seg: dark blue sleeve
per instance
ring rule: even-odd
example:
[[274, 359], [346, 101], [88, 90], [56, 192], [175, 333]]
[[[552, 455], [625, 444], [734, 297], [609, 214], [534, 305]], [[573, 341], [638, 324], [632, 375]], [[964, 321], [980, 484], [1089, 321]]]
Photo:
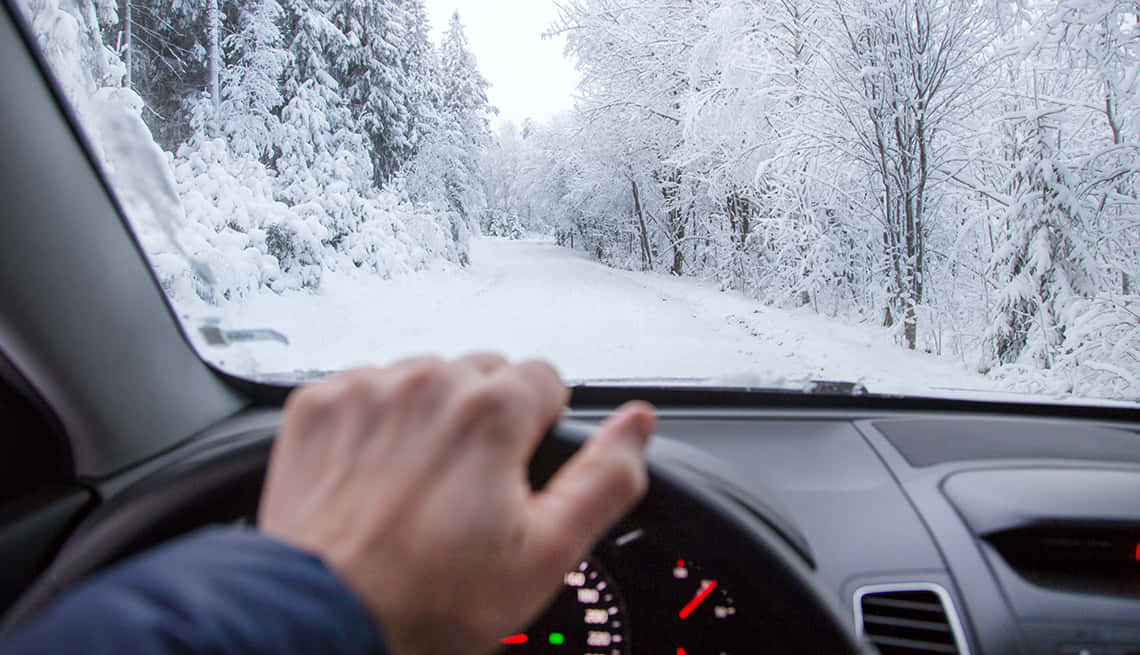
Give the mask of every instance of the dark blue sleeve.
[[318, 558], [251, 531], [209, 530], [187, 537], [125, 562], [72, 591], [0, 648], [0, 655], [62, 654], [201, 655], [258, 655], [314, 653], [336, 655], [384, 653], [381, 638], [370, 613], [338, 577]]

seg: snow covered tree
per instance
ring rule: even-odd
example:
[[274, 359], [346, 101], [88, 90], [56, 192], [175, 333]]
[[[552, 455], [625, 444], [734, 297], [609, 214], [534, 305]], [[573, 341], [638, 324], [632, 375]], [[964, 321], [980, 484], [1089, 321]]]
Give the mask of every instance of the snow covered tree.
[[458, 216], [453, 227], [455, 238], [460, 239], [474, 228], [486, 206], [485, 187], [482, 166], [483, 151], [491, 144], [491, 138], [488, 118], [492, 110], [488, 102], [486, 92], [488, 84], [480, 72], [468, 44], [459, 14], [455, 12], [442, 39], [438, 57], [438, 94], [434, 129], [425, 138], [409, 172], [408, 183], [413, 196], [423, 201], [442, 197], [444, 207]]
[[[220, 0], [172, 0], [168, 2], [153, 0], [125, 0], [120, 21], [104, 29], [104, 40], [125, 59], [129, 58], [130, 86], [142, 96], [145, 102], [143, 115], [159, 143], [167, 149], [174, 150], [190, 136], [189, 116], [196, 98], [204, 89], [217, 89], [219, 105], [221, 72], [224, 62], [221, 41], [236, 19], [236, 6]], [[210, 85], [209, 65], [211, 51], [217, 56], [218, 84]], [[216, 31], [209, 28], [211, 24], [217, 25]]]
[[325, 17], [343, 33], [346, 43], [332, 55], [333, 70], [360, 128], [369, 137], [374, 181], [379, 186], [385, 184], [399, 171], [415, 152], [420, 135], [417, 126], [417, 117], [430, 113], [419, 85], [430, 73], [430, 47], [425, 26], [426, 14], [422, 9], [422, 0], [347, 0], [331, 4]]
[[876, 190], [873, 199], [882, 228], [881, 238], [890, 298], [885, 323], [901, 322], [903, 341], [908, 348], [917, 348], [919, 307], [924, 303], [928, 251], [927, 242], [932, 228], [934, 192], [944, 164], [948, 130], [970, 101], [970, 87], [979, 81], [982, 71], [978, 64], [985, 31], [978, 4], [953, 0], [856, 0], [836, 7], [835, 23], [843, 40], [834, 46], [831, 65], [836, 77], [828, 102], [850, 134], [832, 132], [827, 138], [842, 144], [865, 167]]
[[654, 190], [666, 204], [660, 219], [661, 234], [672, 254], [666, 260], [669, 271], [678, 276], [686, 271], [686, 247], [697, 242], [689, 237], [697, 191], [686, 167], [680, 165], [675, 156], [683, 140], [684, 107], [687, 95], [704, 81], [691, 79], [690, 56], [693, 36], [700, 31], [713, 0], [696, 0], [684, 3], [656, 0], [632, 5], [618, 0], [575, 0], [561, 5], [561, 17], [556, 31], [567, 36], [567, 52], [574, 56], [583, 75], [581, 111], [585, 117], [582, 136], [588, 139], [593, 128], [625, 142], [616, 149], [637, 154], [640, 161], [650, 161], [649, 169], [636, 171], [638, 175], [648, 175], [653, 181], [644, 188]]
[[232, 62], [221, 77], [220, 104], [216, 107], [218, 123], [233, 153], [239, 156], [253, 156], [268, 165], [276, 158], [280, 136], [278, 115], [282, 104], [281, 81], [290, 54], [282, 46], [282, 38], [278, 25], [283, 13], [275, 0], [255, 0], [252, 6], [244, 10], [241, 19], [241, 30], [226, 39], [224, 44]]
[[1086, 219], [1077, 179], [1067, 166], [1058, 143], [1061, 138], [1056, 127], [1049, 124], [1049, 113], [1036, 105], [1014, 126], [1012, 150], [1017, 163], [1010, 184], [1009, 203], [994, 239], [998, 245], [990, 265], [993, 276], [1000, 285], [996, 311], [987, 333], [983, 369], [993, 365], [1023, 363], [1042, 368], [1053, 368], [1062, 357], [1067, 327], [1072, 321], [1072, 310], [1076, 301], [1090, 296], [1095, 288], [1093, 273], [1080, 237]]
[[1109, 269], [1120, 294], [1133, 295], [1140, 269], [1140, 159], [1136, 152], [1140, 146], [1140, 7], [1134, 0], [1054, 0], [1042, 8], [1040, 46], [1056, 52], [1064, 63], [1084, 72], [1093, 88], [1086, 96], [1100, 95], [1099, 116], [1092, 117], [1100, 126], [1099, 134], [1090, 135], [1100, 147], [1089, 150], [1084, 168], [1088, 178], [1085, 183], [1098, 198], [1096, 218], [1100, 223], [1096, 231], [1104, 235], [1097, 255]]

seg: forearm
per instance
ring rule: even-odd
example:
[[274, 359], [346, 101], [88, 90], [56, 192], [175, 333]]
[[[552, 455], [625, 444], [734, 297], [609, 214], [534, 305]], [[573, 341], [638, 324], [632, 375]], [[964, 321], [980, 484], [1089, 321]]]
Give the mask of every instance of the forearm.
[[36, 653], [130, 653], [134, 655], [196, 654], [226, 655], [230, 654], [325, 653], [336, 655], [384, 653], [382, 642], [371, 614], [341, 581], [320, 559], [253, 532], [210, 530], [188, 537], [123, 563], [68, 594], [26, 628], [0, 646], [0, 655], [28, 655]]

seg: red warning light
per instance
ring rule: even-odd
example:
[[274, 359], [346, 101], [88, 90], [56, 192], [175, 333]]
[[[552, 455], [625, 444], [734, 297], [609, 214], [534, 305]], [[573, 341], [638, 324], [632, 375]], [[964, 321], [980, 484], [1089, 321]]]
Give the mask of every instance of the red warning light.
[[519, 645], [524, 644], [528, 641], [527, 634], [517, 634], [501, 639], [501, 643], [508, 645]]
[[1136, 547], [1135, 556], [1135, 561], [1140, 562], [1140, 543], [1137, 543]]

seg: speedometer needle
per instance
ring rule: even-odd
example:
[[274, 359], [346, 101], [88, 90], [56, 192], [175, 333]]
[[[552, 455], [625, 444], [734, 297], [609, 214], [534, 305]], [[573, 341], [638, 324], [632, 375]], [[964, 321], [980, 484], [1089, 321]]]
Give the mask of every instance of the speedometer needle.
[[680, 610], [679, 615], [682, 620], [688, 618], [693, 612], [712, 592], [716, 587], [718, 583], [714, 580], [710, 580], [698, 592], [688, 604]]

